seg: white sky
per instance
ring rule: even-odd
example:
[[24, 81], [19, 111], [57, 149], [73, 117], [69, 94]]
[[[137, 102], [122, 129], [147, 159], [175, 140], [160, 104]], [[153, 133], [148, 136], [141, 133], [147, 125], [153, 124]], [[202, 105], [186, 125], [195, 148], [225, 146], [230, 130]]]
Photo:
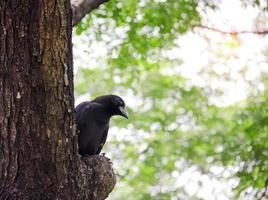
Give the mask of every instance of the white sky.
[[[162, 73], [178, 73], [188, 79], [190, 84], [211, 88], [213, 90], [219, 89], [223, 91], [224, 95], [220, 97], [210, 96], [211, 103], [221, 106], [229, 105], [244, 99], [249, 95], [249, 85], [247, 81], [256, 82], [264, 71], [268, 71], [267, 59], [264, 52], [268, 53], [268, 37], [262, 37], [252, 34], [245, 34], [234, 37], [211, 31], [202, 29], [198, 29], [194, 32], [190, 32], [178, 38], [177, 43], [178, 47], [164, 51], [163, 56], [172, 59], [182, 58], [183, 64], [177, 67], [172, 67], [169, 71], [168, 69]], [[255, 18], [259, 15], [257, 8], [249, 7], [246, 9], [242, 7], [240, 1], [236, 0], [224, 0], [220, 7], [220, 11], [207, 10], [207, 12], [203, 13], [204, 23], [224, 31], [257, 30]], [[74, 59], [75, 73], [79, 67], [97, 67], [101, 65], [105, 65], [105, 57], [109, 50], [104, 42], [92, 40], [92, 34], [88, 31], [79, 36], [74, 36], [73, 40], [74, 46]], [[211, 70], [215, 72], [217, 76], [208, 76], [208, 72], [201, 72]], [[255, 87], [260, 90], [264, 90], [264, 85], [260, 83]], [[234, 49], [228, 46], [229, 42], [237, 45]], [[84, 101], [87, 96], [79, 98], [76, 102]], [[126, 31], [119, 28], [115, 32], [122, 32]], [[120, 40], [115, 38], [110, 39], [115, 41]], [[117, 36], [123, 34], [116, 33]], [[203, 37], [205, 34], [206, 38]]]

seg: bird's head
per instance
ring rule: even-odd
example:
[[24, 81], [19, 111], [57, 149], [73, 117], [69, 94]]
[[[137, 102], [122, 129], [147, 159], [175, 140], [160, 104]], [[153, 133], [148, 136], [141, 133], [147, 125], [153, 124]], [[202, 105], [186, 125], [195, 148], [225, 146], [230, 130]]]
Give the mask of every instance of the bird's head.
[[120, 115], [128, 119], [128, 114], [125, 109], [125, 103], [122, 98], [116, 95], [111, 95], [113, 94], [109, 95], [100, 96], [94, 99], [94, 101], [100, 103], [105, 104], [105, 105], [112, 116], [113, 115]]

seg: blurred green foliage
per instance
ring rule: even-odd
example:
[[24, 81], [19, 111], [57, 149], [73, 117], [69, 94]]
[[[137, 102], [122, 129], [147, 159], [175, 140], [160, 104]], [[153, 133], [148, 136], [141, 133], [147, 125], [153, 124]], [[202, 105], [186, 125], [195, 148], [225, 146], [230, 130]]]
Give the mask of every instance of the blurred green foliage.
[[[94, 40], [103, 41], [105, 37], [118, 28], [124, 31], [115, 34], [119, 42], [114, 46], [112, 36], [105, 42], [109, 51], [105, 58], [107, 65], [93, 66], [89, 68], [79, 68], [75, 76], [75, 92], [77, 97], [88, 93], [88, 98], [108, 93], [115, 93], [127, 98], [127, 103], [131, 118], [127, 121], [119, 119], [113, 120], [118, 128], [118, 136], [109, 136], [110, 141], [106, 148], [116, 165], [119, 178], [117, 186], [113, 194], [113, 199], [143, 200], [158, 199], [201, 199], [196, 193], [191, 195], [187, 192], [187, 182], [178, 182], [178, 177], [188, 170], [193, 169], [193, 173], [197, 173], [218, 178], [222, 181], [237, 177], [239, 181], [234, 189], [236, 196], [232, 198], [244, 197], [251, 192], [256, 198], [262, 195], [268, 174], [268, 110], [267, 106], [268, 96], [267, 90], [258, 94], [244, 102], [227, 107], [218, 107], [208, 102], [207, 88], [189, 86], [186, 80], [177, 73], [165, 73], [165, 69], [170, 69], [174, 65], [178, 65], [181, 61], [177, 60], [175, 64], [161, 56], [161, 49], [167, 49], [174, 44], [174, 40], [200, 22], [200, 14], [197, 8], [201, 3], [203, 7], [208, 6], [215, 9], [218, 1], [168, 0], [164, 1], [148, 0], [138, 1], [134, 0], [124, 1], [115, 0], [109, 2], [93, 12], [74, 28], [77, 35], [90, 28]], [[210, 169], [214, 166], [223, 167], [224, 171], [230, 171], [232, 177], [213, 173]], [[233, 49], [237, 46], [233, 43], [228, 43]]]

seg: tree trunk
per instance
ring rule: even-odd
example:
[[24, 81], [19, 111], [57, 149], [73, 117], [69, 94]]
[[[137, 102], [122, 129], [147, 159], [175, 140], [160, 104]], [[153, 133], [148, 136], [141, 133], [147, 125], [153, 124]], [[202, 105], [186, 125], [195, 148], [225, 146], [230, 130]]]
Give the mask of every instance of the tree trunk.
[[[73, 108], [74, 103], [73, 96], [73, 78], [71, 40], [72, 21], [70, 1], [58, 0], [43, 1], [39, 0], [0, 0], [0, 7], [0, 199], [65, 199], [104, 199], [112, 189], [115, 183], [114, 175], [110, 166], [105, 158], [96, 157], [88, 158], [102, 160], [98, 163], [81, 161], [77, 155], [77, 144]], [[107, 170], [104, 175], [107, 179], [96, 180], [94, 185], [86, 184], [92, 182], [97, 173], [103, 173], [94, 171], [97, 164], [105, 166]], [[103, 190], [97, 190], [101, 181], [110, 184]], [[98, 195], [102, 192], [107, 194]]]

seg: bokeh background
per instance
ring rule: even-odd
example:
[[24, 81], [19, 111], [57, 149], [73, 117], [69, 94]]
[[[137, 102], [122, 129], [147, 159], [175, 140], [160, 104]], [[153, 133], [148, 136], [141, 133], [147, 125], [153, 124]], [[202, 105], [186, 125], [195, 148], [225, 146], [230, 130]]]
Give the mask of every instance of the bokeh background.
[[108, 140], [103, 151], [111, 158], [118, 178], [117, 184], [109, 199], [114, 200], [195, 200], [199, 199], [210, 200], [224, 200], [235, 199], [246, 200], [267, 199], [268, 181], [268, 93], [267, 89], [268, 55], [268, 4], [265, 0], [129, 0], [111, 0], [86, 16], [74, 29], [73, 42], [74, 46], [75, 90], [76, 104], [100, 95], [114, 93], [124, 98], [130, 117], [129, 121], [116, 116], [112, 119]]

